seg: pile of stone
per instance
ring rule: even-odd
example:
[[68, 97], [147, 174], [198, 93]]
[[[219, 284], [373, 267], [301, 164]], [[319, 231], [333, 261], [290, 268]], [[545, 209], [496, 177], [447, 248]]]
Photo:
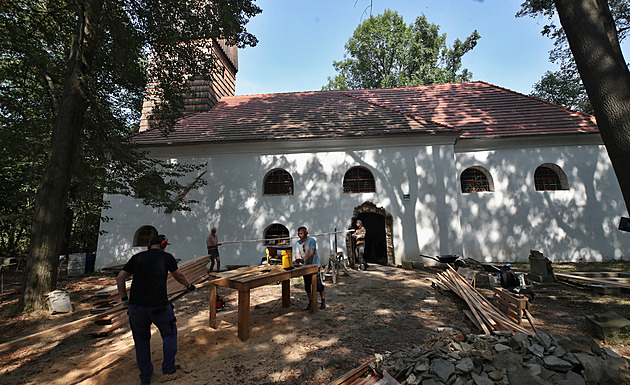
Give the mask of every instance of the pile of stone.
[[465, 335], [450, 331], [443, 331], [430, 348], [414, 348], [383, 354], [376, 354], [376, 371], [384, 369], [400, 383], [408, 385], [443, 385], [546, 384], [565, 384], [569, 385], [592, 384], [630, 384], [630, 361], [608, 348], [602, 348], [591, 338], [583, 336], [559, 336], [542, 333], [531, 335], [521, 333], [513, 335], [508, 332], [498, 332], [494, 335]]

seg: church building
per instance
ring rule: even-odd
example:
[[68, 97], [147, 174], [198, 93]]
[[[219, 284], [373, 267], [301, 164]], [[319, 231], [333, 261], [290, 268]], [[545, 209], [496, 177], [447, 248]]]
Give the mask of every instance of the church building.
[[140, 197], [105, 196], [111, 207], [102, 214], [113, 219], [102, 224], [96, 260], [99, 267], [123, 263], [146, 245], [153, 234], [166, 234], [170, 252], [185, 261], [206, 254], [205, 240], [212, 227], [217, 227], [222, 265], [259, 264], [271, 239], [297, 237], [297, 228], [304, 225], [316, 240], [323, 265], [331, 253], [341, 251], [351, 257], [353, 246], [350, 232], [359, 218], [366, 229], [366, 262], [396, 266], [412, 261], [431, 262], [419, 255], [456, 254], [482, 261], [527, 261], [530, 249], [538, 250], [553, 261], [598, 261], [629, 258], [630, 234], [617, 229], [620, 217], [629, 215], [594, 117], [480, 81], [385, 89], [304, 92], [234, 96], [234, 84], [237, 68], [236, 53], [217, 43], [216, 48], [226, 67], [215, 85], [208, 84], [206, 107], [181, 119], [167, 138], [155, 129], [145, 128], [132, 139], [155, 157], [172, 162], [205, 165], [199, 174], [186, 176], [185, 184], [202, 177], [208, 184], [188, 192], [186, 198], [196, 200], [189, 211], [168, 212], [143, 205]]

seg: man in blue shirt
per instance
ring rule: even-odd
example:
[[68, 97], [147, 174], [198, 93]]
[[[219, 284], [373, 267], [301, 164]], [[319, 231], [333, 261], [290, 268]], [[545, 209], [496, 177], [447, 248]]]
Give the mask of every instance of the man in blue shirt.
[[[303, 260], [305, 264], [315, 264], [318, 266], [317, 279], [317, 291], [320, 295], [321, 299], [321, 304], [320, 309], [325, 309], [326, 305], [324, 291], [324, 287], [319, 271], [320, 260], [317, 251], [317, 246], [316, 241], [313, 237], [308, 237], [308, 232], [305, 226], [298, 227], [298, 234], [299, 240], [297, 241], [294, 255], [296, 260], [301, 259]], [[312, 275], [305, 275], [304, 278], [305, 289], [308, 300], [308, 305], [305, 310], [311, 310], [310, 297], [312, 279]]]

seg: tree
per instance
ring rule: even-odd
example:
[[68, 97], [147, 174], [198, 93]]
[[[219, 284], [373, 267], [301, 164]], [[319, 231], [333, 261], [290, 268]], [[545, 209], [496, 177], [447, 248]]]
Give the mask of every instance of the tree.
[[[42, 147], [46, 149], [45, 162], [37, 163], [32, 155], [24, 155], [23, 159], [34, 159], [34, 163], [43, 165], [33, 202], [30, 243], [20, 303], [35, 309], [43, 307], [45, 293], [51, 291], [56, 283], [60, 247], [67, 229], [68, 208], [77, 211], [79, 206], [70, 204], [74, 195], [81, 195], [80, 189], [73, 189], [90, 176], [100, 182], [95, 184], [101, 188], [131, 194], [130, 179], [161, 166], [163, 178], [181, 175], [177, 167], [149, 159], [126, 140], [137, 124], [143, 93], [149, 78], [161, 91], [159, 95], [163, 101], [156, 111], [165, 123], [180, 115], [179, 112], [188, 76], [208, 76], [214, 67], [214, 58], [208, 48], [212, 39], [225, 39], [227, 43], [241, 46], [256, 44], [256, 38], [244, 29], [248, 20], [261, 11], [249, 0], [6, 0], [0, 4], [0, 107], [8, 125], [2, 127], [2, 135], [12, 133], [33, 142], [32, 136], [43, 132]], [[163, 182], [167, 187], [159, 197], [148, 198], [151, 204], [164, 204], [168, 192], [180, 187], [174, 180]], [[91, 197], [81, 202], [98, 202], [99, 190], [91, 190]], [[185, 202], [179, 200], [175, 208], [184, 208]], [[170, 125], [163, 126], [166, 134]]]
[[[626, 209], [630, 208], [630, 134], [630, 73], [620, 47], [618, 31], [607, 0], [530, 0], [523, 4], [550, 17], [557, 11], [558, 16], [583, 83], [594, 111], [598, 126], [619, 183], [626, 205]], [[623, 2], [610, 2], [615, 6]], [[621, 31], [626, 33], [627, 27]]]
[[533, 90], [529, 95], [562, 106], [589, 114], [593, 114], [592, 107], [577, 71], [561, 70], [557, 71], [547, 71], [540, 80], [534, 85]]
[[345, 46], [346, 52], [342, 61], [334, 61], [333, 66], [338, 73], [335, 77], [328, 77], [329, 84], [322, 89], [343, 89], [382, 88], [451, 82], [468, 81], [472, 75], [466, 68], [462, 69], [462, 56], [474, 48], [480, 37], [476, 30], [463, 42], [456, 38], [451, 49], [446, 46], [446, 34], [439, 34], [439, 26], [429, 23], [424, 15], [418, 17], [412, 25], [405, 24], [402, 17], [395, 11], [387, 10], [381, 15], [371, 16], [359, 25]]
[[[551, 0], [542, 1], [536, 0], [522, 3], [522, 9], [517, 13], [517, 17], [531, 16], [536, 18], [540, 16], [549, 17], [549, 23], [543, 27], [542, 34], [554, 40], [554, 46], [549, 55], [550, 61], [559, 65], [560, 69], [553, 72], [547, 71], [533, 87], [533, 92], [529, 95], [586, 113], [593, 114], [593, 110], [582, 82], [562, 27], [555, 25], [553, 18], [555, 8]], [[618, 36], [620, 43], [624, 40], [630, 27], [630, 2], [626, 0], [610, 0], [610, 7], [615, 22]]]

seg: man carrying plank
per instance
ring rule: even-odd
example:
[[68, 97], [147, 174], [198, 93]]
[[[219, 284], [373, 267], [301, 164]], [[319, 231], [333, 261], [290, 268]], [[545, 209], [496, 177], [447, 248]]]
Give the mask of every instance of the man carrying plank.
[[[194, 285], [190, 284], [182, 272], [178, 270], [177, 262], [171, 253], [164, 252], [169, 240], [163, 235], [158, 235], [150, 241], [148, 250], [133, 255], [123, 268], [117, 277], [117, 285], [123, 306], [128, 306], [129, 321], [135, 345], [136, 358], [142, 383], [149, 384], [153, 373], [150, 350], [151, 324], [155, 324], [159, 331], [163, 341], [163, 356], [162, 370], [163, 374], [174, 374], [180, 367], [174, 363], [177, 350], [177, 329], [173, 306], [168, 300], [166, 283], [169, 271], [174, 279], [191, 291], [195, 289]], [[129, 276], [133, 276], [130, 297], [127, 297], [125, 281]]]

